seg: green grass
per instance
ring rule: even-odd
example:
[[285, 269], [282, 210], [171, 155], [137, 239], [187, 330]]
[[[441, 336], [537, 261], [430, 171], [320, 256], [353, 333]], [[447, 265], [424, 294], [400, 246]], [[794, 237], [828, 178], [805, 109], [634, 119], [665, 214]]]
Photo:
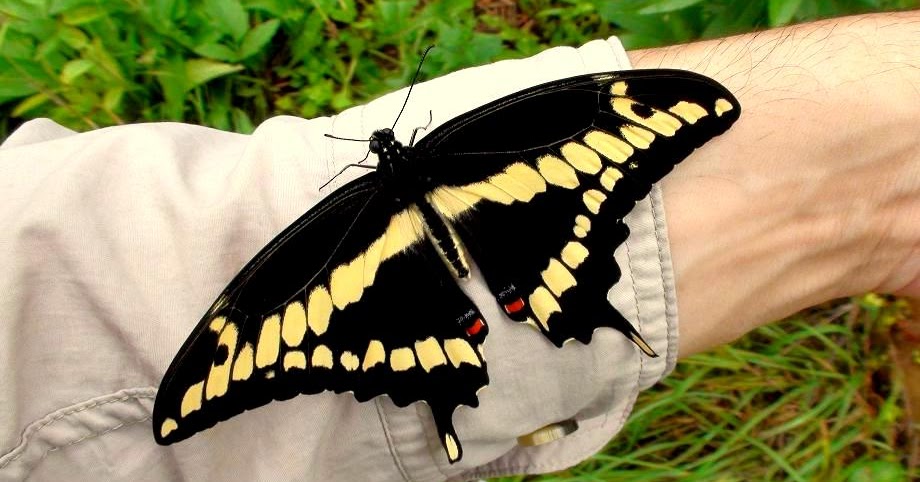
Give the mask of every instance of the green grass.
[[547, 476], [501, 478], [494, 482], [553, 481], [804, 481], [896, 482], [920, 476], [920, 472], [907, 473], [906, 462], [908, 453], [901, 390], [888, 354], [888, 330], [892, 322], [904, 316], [904, 303], [870, 296], [817, 308], [757, 331], [731, 345], [682, 361], [672, 376], [639, 397], [634, 413], [621, 433], [600, 454], [570, 470]]
[[[665, 45], [859, 12], [919, 7], [920, 0], [633, 0], [579, 1], [522, 0], [508, 4], [499, 0], [393, 1], [307, 0], [0, 0], [0, 137], [4, 137], [25, 120], [44, 116], [78, 130], [139, 121], [177, 120], [247, 133], [268, 116], [287, 114], [309, 117], [336, 112], [407, 84], [425, 45], [437, 44], [423, 70], [423, 79], [497, 59], [527, 56], [554, 45], [575, 45], [617, 33], [629, 48]], [[501, 481], [752, 481], [896, 481], [920, 478], [920, 472], [907, 473], [908, 444], [900, 390], [888, 356], [887, 326], [901, 308], [898, 304], [872, 296], [815, 309], [758, 331], [733, 345], [683, 361], [671, 377], [642, 395], [627, 426], [605, 451], [575, 468], [551, 476], [506, 478]]]

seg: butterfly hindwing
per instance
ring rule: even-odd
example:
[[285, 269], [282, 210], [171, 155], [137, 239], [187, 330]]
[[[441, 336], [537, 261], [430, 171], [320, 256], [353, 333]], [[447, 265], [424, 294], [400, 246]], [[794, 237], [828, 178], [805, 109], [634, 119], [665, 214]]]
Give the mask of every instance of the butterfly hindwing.
[[[534, 324], [558, 347], [572, 338], [587, 343], [596, 329], [605, 325], [620, 330], [648, 354], [655, 354], [629, 322], [608, 303], [606, 293], [621, 275], [613, 256], [614, 249], [627, 239], [629, 231], [622, 219], [656, 182], [692, 151], [730, 126], [741, 111], [733, 96], [712, 80], [687, 72], [652, 70], [587, 75], [526, 90], [460, 117], [423, 139], [416, 147], [438, 162], [431, 165], [432, 176], [441, 184], [427, 195], [434, 206], [455, 224], [455, 230], [480, 268], [499, 304], [513, 320]], [[469, 146], [483, 147], [481, 152], [469, 152]], [[486, 137], [489, 130], [506, 133]]]
[[386, 393], [398, 407], [424, 400], [431, 408], [442, 445], [453, 462], [463, 454], [450, 418], [458, 405], [477, 406], [476, 392], [488, 382], [481, 345], [488, 331], [475, 305], [462, 293], [425, 234], [417, 206], [396, 204], [386, 191], [376, 190], [373, 176], [355, 182], [324, 201], [279, 235], [239, 273], [202, 319], [166, 373], [154, 409], [154, 433], [162, 445], [178, 441], [230, 417], [269, 402], [322, 391], [351, 392], [361, 402]]

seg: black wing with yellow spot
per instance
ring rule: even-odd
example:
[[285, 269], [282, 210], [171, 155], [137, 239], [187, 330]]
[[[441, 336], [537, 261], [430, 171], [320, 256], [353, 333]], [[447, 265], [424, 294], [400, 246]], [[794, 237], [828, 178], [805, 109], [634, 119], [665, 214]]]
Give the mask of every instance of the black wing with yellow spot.
[[572, 339], [587, 343], [598, 327], [615, 327], [649, 355], [655, 354], [634, 327], [607, 302], [607, 292], [621, 275], [613, 256], [615, 248], [626, 240], [629, 231], [622, 219], [654, 184], [697, 147], [728, 129], [741, 112], [736, 100], [724, 87], [701, 75], [675, 70], [637, 70], [581, 76], [539, 86], [489, 104], [458, 118], [421, 141], [417, 147], [423, 157], [432, 159], [424, 173], [439, 185], [427, 196], [433, 205], [454, 223], [454, 228], [482, 272], [499, 304], [512, 319], [536, 326], [558, 347]]
[[203, 317], [166, 372], [154, 407], [153, 422], [156, 441], [164, 445], [180, 441], [221, 421], [272, 401], [325, 391], [350, 392], [361, 402], [385, 393], [398, 407], [422, 400], [429, 404], [442, 442], [452, 461], [463, 454], [450, 417], [458, 405], [478, 406], [476, 392], [488, 382], [481, 346], [488, 330], [474, 304], [461, 291], [425, 235], [417, 207], [398, 205], [372, 173], [342, 188], [281, 233], [240, 272]]
[[482, 345], [489, 330], [478, 309], [460, 290], [455, 279], [469, 276], [470, 259], [478, 265], [496, 298], [510, 318], [534, 325], [558, 347], [572, 339], [588, 343], [595, 329], [613, 326], [651, 356], [655, 354], [635, 328], [607, 302], [607, 292], [621, 275], [612, 253], [630, 232], [622, 220], [640, 198], [692, 150], [729, 128], [741, 111], [734, 97], [716, 82], [688, 71], [650, 70], [583, 75], [527, 89], [467, 113], [438, 128], [413, 147], [397, 144], [388, 129], [374, 133], [388, 142], [372, 144], [382, 168], [337, 190], [276, 237], [238, 274], [204, 316], [169, 367], [157, 397], [153, 417], [154, 436], [160, 444], [171, 444], [242, 412], [274, 401], [323, 391], [352, 392], [359, 402], [387, 394], [399, 407], [423, 400], [430, 406], [440, 440], [450, 463], [462, 458], [462, 447], [451, 422], [458, 405], [478, 406], [477, 391], [488, 383]]

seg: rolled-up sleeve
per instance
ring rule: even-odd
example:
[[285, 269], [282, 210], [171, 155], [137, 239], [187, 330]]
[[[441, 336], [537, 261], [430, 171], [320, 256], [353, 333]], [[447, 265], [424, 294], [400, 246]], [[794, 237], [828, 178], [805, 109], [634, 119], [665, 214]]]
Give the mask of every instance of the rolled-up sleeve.
[[[617, 331], [599, 329], [590, 344], [570, 343], [559, 350], [537, 332], [508, 321], [478, 275], [463, 288], [491, 323], [484, 349], [491, 383], [479, 393], [479, 408], [459, 407], [453, 418], [464, 447], [464, 459], [451, 466], [444, 456], [426, 405], [418, 403], [400, 409], [384, 396], [362, 404], [348, 394], [322, 393], [274, 403], [233, 418], [180, 443], [161, 448], [153, 440], [150, 417], [158, 383], [174, 355], [214, 298], [238, 271], [271, 238], [336, 187], [361, 174], [350, 169], [321, 191], [320, 187], [347, 164], [362, 160], [367, 144], [330, 140], [324, 134], [366, 139], [374, 129], [391, 126], [407, 94], [405, 89], [333, 117], [308, 120], [291, 117], [273, 117], [248, 136], [177, 123], [137, 124], [76, 133], [45, 119], [26, 123], [0, 146], [0, 387], [0, 480], [226, 480], [419, 481], [464, 480], [506, 474], [548, 472], [571, 466], [600, 450], [623, 425], [639, 393], [672, 370], [676, 357], [676, 303], [663, 208], [657, 187], [627, 217], [631, 236], [615, 253], [623, 275], [607, 296], [662, 357], [647, 358]], [[533, 85], [578, 74], [630, 68], [624, 52], [616, 38], [573, 48], [555, 48], [536, 56], [460, 71], [415, 87], [396, 128], [397, 138], [406, 141], [414, 128], [433, 122], [425, 132], [478, 105]], [[516, 438], [546, 425], [575, 419], [580, 429], [556, 441], [537, 446], [519, 446]], [[559, 122], [552, 111], [539, 122]]]

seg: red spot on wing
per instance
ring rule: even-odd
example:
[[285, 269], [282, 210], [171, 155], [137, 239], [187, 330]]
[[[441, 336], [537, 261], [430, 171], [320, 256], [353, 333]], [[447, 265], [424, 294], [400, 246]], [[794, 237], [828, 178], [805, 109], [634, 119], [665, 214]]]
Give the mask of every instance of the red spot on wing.
[[468, 327], [466, 331], [468, 335], [473, 336], [480, 332], [484, 325], [483, 321], [481, 319], [477, 318], [473, 324], [469, 327]]
[[510, 314], [515, 313], [523, 309], [524, 305], [524, 302], [522, 298], [518, 298], [518, 299], [510, 303], [504, 305], [505, 311]]

